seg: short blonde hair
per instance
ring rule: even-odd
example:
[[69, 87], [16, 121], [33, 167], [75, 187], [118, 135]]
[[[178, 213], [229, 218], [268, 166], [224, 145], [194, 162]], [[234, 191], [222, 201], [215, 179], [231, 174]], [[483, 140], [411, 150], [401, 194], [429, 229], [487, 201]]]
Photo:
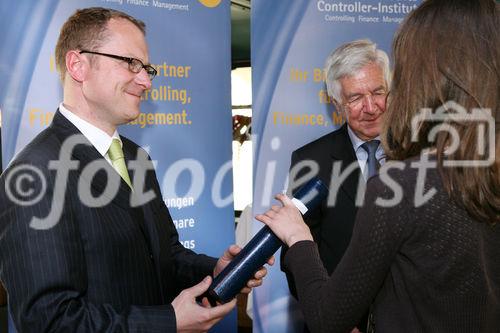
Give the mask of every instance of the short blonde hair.
[[111, 9], [99, 7], [91, 7], [77, 10], [62, 26], [55, 50], [56, 64], [57, 69], [63, 82], [66, 72], [65, 58], [68, 51], [73, 50], [84, 50], [82, 49], [93, 50], [99, 47], [106, 39], [107, 24], [112, 19], [124, 19], [129, 21], [135, 25], [145, 35], [145, 23], [123, 12]]

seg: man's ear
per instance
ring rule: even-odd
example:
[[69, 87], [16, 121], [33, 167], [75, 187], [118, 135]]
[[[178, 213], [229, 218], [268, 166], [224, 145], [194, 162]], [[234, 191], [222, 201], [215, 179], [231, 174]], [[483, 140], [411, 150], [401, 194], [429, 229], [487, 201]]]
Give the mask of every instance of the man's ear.
[[82, 82], [85, 78], [89, 69], [90, 65], [88, 59], [80, 54], [77, 50], [71, 50], [66, 53], [66, 59], [65, 57], [67, 73], [77, 82]]

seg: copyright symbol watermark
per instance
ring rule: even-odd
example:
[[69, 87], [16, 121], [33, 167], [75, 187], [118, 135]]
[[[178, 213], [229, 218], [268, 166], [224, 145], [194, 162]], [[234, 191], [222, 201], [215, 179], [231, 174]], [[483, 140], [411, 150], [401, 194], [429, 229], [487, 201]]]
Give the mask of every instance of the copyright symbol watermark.
[[47, 186], [47, 182], [42, 172], [37, 167], [30, 165], [24, 164], [13, 167], [9, 172], [5, 180], [5, 188], [8, 198], [17, 205], [26, 206], [30, 206], [36, 204], [42, 199], [46, 192]]

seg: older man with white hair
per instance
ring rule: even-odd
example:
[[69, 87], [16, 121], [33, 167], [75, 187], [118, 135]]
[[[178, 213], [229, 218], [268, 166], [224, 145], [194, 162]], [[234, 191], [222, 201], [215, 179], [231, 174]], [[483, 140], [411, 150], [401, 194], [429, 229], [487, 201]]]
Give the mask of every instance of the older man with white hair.
[[[312, 164], [318, 167], [317, 176], [333, 190], [337, 191], [334, 202], [324, 201], [320, 207], [308, 213], [305, 219], [318, 246], [322, 261], [329, 274], [333, 272], [340, 261], [351, 239], [354, 222], [358, 206], [357, 202], [358, 192], [367, 180], [376, 173], [378, 168], [386, 159], [379, 138], [383, 114], [386, 107], [386, 99], [390, 82], [389, 60], [387, 54], [368, 39], [354, 41], [341, 45], [330, 54], [326, 61], [325, 70], [327, 91], [338, 111], [344, 114], [346, 122], [340, 128], [301, 147], [292, 153], [290, 173], [290, 186], [292, 193], [313, 170], [307, 166]], [[291, 293], [296, 297], [295, 286], [292, 276], [287, 276]], [[366, 325], [366, 319], [360, 319], [358, 326], [363, 332]], [[340, 172], [332, 172], [334, 165], [340, 165]], [[282, 257], [287, 252], [285, 248]]]

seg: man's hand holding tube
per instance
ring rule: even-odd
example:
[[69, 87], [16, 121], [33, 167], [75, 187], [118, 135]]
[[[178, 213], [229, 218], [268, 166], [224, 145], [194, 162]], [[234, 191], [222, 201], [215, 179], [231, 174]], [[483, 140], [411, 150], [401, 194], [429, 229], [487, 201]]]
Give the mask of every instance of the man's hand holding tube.
[[[231, 261], [241, 250], [240, 246], [235, 245], [231, 245], [224, 253], [219, 259], [215, 267], [214, 272], [214, 277], [216, 277]], [[254, 275], [253, 278], [248, 281], [246, 285], [241, 291], [241, 293], [249, 294], [252, 288], [260, 286], [262, 283], [263, 279], [267, 274], [267, 270], [265, 267], [261, 267]], [[273, 255], [266, 263], [273, 266], [275, 260]]]
[[305, 223], [300, 212], [296, 207], [290, 198], [283, 194], [279, 194], [274, 197], [282, 203], [281, 207], [273, 205], [266, 213], [257, 215], [256, 219], [266, 224], [274, 233], [279, 239], [289, 247], [301, 240], [313, 240], [313, 238], [309, 228]]
[[[207, 298], [203, 296], [200, 305], [195, 298], [202, 296], [207, 290], [212, 282], [211, 278], [207, 276], [203, 281], [192, 287], [184, 290], [173, 300], [172, 304], [176, 317], [177, 332], [206, 332], [231, 311], [236, 306], [236, 298], [229, 302], [215, 306], [211, 306]], [[242, 249], [237, 246], [232, 244], [219, 259], [214, 269], [214, 276], [218, 275]], [[261, 286], [263, 279], [267, 273], [266, 267], [261, 267], [247, 283], [245, 287], [241, 290], [241, 293], [249, 293], [253, 287]], [[266, 262], [270, 265], [274, 265], [274, 257], [272, 257]]]
[[176, 318], [177, 332], [206, 332], [214, 325], [230, 312], [236, 306], [236, 300], [215, 307], [211, 307], [207, 299], [203, 298], [201, 305], [196, 302], [196, 298], [204, 293], [210, 285], [212, 280], [208, 275], [206, 278], [196, 285], [190, 288], [183, 290], [172, 302]]

